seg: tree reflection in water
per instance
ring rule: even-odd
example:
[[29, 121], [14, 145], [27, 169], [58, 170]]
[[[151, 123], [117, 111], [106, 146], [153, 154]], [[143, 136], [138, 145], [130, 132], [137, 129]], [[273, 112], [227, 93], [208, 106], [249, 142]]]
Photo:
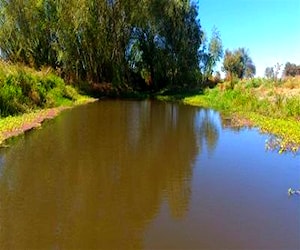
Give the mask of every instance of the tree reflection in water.
[[188, 106], [148, 101], [141, 102], [119, 101], [104, 101], [65, 112], [40, 130], [31, 133], [17, 141], [13, 147], [4, 152], [5, 156], [4, 169], [0, 181], [0, 249], [29, 249], [56, 248], [60, 249], [141, 248], [143, 244], [143, 237], [146, 226], [157, 214], [163, 201], [167, 200], [173, 217], [177, 219], [183, 218], [188, 210], [191, 193], [191, 181], [194, 162], [204, 141], [210, 151], [214, 151], [219, 135], [218, 130], [213, 119], [213, 114], [206, 110], [201, 110]]
[[218, 113], [212, 110], [204, 109], [202, 109], [198, 112], [197, 117], [197, 122], [198, 139], [200, 147], [202, 148], [204, 143], [206, 146], [209, 154], [212, 154], [215, 149], [219, 138], [220, 128], [219, 121], [220, 119]]

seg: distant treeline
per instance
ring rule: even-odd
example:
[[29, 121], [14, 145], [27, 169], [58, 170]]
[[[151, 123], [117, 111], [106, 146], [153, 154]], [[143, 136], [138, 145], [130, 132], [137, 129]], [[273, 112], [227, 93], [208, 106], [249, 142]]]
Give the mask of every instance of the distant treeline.
[[300, 76], [300, 65], [297, 65], [293, 63], [287, 62], [285, 65], [283, 73], [283, 75], [287, 77], [290, 76], [294, 77], [296, 76]]
[[190, 0], [48, 0], [28, 0], [24, 1], [14, 0], [0, 0], [0, 40], [1, 56], [7, 60], [14, 62], [20, 62], [35, 68], [50, 67], [58, 71], [65, 80], [76, 82], [81, 81], [93, 83], [111, 83], [115, 86], [129, 86], [136, 89], [158, 90], [167, 87], [181, 87], [186, 84], [197, 85], [203, 78], [201, 74], [201, 59], [206, 52], [199, 50], [204, 41], [202, 30], [198, 18], [197, 8]]
[[[282, 74], [282, 77], [291, 77], [300, 76], [300, 65], [297, 65], [293, 63], [287, 62], [284, 67]], [[277, 79], [278, 76], [282, 66], [278, 62], [275, 66], [271, 67], [267, 67], [265, 70], [265, 77], [273, 79]]]

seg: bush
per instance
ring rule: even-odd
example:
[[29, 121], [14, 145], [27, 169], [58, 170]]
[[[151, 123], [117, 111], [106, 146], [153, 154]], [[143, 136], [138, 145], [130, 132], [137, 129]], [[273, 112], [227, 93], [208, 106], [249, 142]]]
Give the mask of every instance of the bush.
[[295, 97], [287, 99], [285, 107], [286, 115], [289, 116], [296, 117], [300, 118], [300, 99]]
[[72, 87], [69, 85], [67, 85], [64, 87], [63, 96], [69, 99], [75, 101], [73, 100], [77, 100], [79, 95], [77, 91]]
[[69, 104], [79, 98], [79, 95], [73, 87], [65, 85], [64, 81], [59, 77], [49, 71], [45, 72], [38, 72], [26, 67], [18, 65], [11, 65], [6, 63], [0, 62], [0, 117], [2, 117], [27, 112], [34, 109], [58, 106], [64, 104]]
[[10, 82], [10, 78], [9, 81], [1, 85], [0, 90], [0, 115], [3, 116], [8, 116], [8, 115], [21, 112], [23, 109], [21, 108], [20, 101], [22, 101], [23, 97], [22, 95], [22, 91], [20, 87], [9, 84]]
[[245, 86], [247, 88], [256, 88], [260, 87], [263, 83], [263, 80], [260, 78], [254, 78], [252, 79], [248, 79], [250, 80], [246, 81]]

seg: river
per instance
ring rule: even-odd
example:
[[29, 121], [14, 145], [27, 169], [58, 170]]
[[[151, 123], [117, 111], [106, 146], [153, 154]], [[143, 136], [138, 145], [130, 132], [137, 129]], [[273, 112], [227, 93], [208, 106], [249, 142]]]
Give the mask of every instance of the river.
[[287, 196], [288, 187], [300, 188], [300, 157], [290, 154], [281, 154], [265, 150], [265, 141], [269, 136], [261, 134], [255, 129], [235, 129], [227, 126], [216, 111], [178, 104], [153, 101], [116, 101], [105, 100], [67, 110], [54, 119], [46, 122], [41, 129], [31, 131], [13, 141], [11, 147], [2, 149], [0, 153], [0, 249], [274, 249], [300, 249], [300, 196]]

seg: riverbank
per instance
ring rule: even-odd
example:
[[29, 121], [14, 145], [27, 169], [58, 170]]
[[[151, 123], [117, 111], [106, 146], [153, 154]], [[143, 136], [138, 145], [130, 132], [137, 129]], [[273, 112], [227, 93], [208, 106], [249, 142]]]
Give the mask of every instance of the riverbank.
[[64, 110], [69, 109], [76, 106], [86, 104], [92, 102], [97, 101], [97, 99], [82, 96], [71, 104], [62, 106], [44, 109], [32, 111], [32, 112], [22, 114], [15, 116], [11, 116], [0, 119], [0, 146], [3, 146], [6, 140], [13, 137], [20, 135], [30, 130], [40, 127], [45, 120], [52, 119], [58, 115]]
[[[219, 84], [214, 89], [207, 89], [202, 93], [184, 97], [176, 98], [186, 104], [208, 108], [212, 108], [231, 118], [231, 126], [252, 126], [260, 128], [262, 132], [272, 134], [276, 136], [266, 143], [266, 147], [270, 149], [276, 149], [281, 153], [285, 151], [290, 151], [295, 152], [300, 150], [300, 79], [290, 79], [280, 82], [273, 82], [261, 79], [255, 79], [247, 81], [240, 81], [232, 88], [226, 83]], [[158, 99], [165, 100], [174, 100], [174, 96], [159, 96]]]
[[11, 64], [0, 60], [0, 145], [9, 138], [16, 136], [34, 128], [39, 127], [44, 120], [53, 118], [58, 115], [61, 111], [74, 106], [91, 102], [97, 100], [82, 95], [73, 87], [65, 83], [63, 79], [56, 75], [51, 68], [45, 68], [38, 71], [23, 65]]

